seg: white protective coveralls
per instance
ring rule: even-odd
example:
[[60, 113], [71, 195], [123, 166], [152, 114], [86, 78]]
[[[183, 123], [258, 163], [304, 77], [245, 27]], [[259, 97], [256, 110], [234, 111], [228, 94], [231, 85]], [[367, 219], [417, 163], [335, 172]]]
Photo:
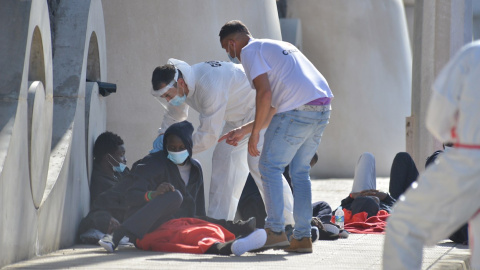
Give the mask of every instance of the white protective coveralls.
[[[209, 194], [209, 206], [207, 210], [207, 215], [213, 218], [220, 219], [233, 220], [235, 216], [239, 199], [250, 171], [263, 198], [264, 197], [263, 186], [258, 166], [259, 158], [248, 155], [248, 135], [235, 146], [231, 146], [224, 141], [216, 143], [220, 136], [255, 119], [255, 92], [251, 87], [241, 65], [237, 65], [230, 62], [216, 61], [203, 62], [190, 66], [186, 62], [172, 58], [167, 61], [180, 70], [189, 90], [186, 100], [183, 106], [176, 107], [169, 104], [160, 129], [165, 131], [171, 124], [187, 119], [189, 106], [199, 113], [200, 124], [193, 136], [193, 154], [199, 153], [208, 149], [217, 143], [212, 157], [212, 175]], [[293, 213], [293, 196], [287, 181], [283, 177], [283, 190], [285, 203], [284, 212], [286, 224], [294, 224]], [[261, 140], [258, 145], [260, 152], [263, 145], [264, 129], [261, 135]]]
[[465, 222], [469, 221], [469, 244], [472, 250], [471, 266], [475, 269], [480, 269], [480, 216], [477, 212], [480, 208], [480, 75], [480, 43], [476, 42], [464, 47], [447, 65], [439, 75], [433, 87], [433, 92], [427, 113], [426, 124], [430, 132], [441, 142], [453, 142], [455, 146], [438, 157], [434, 164], [430, 165], [424, 173], [420, 174], [418, 179], [393, 208], [393, 212], [388, 221], [384, 245], [383, 264], [383, 269], [422, 269], [423, 245], [433, 245], [447, 237], [462, 226]]

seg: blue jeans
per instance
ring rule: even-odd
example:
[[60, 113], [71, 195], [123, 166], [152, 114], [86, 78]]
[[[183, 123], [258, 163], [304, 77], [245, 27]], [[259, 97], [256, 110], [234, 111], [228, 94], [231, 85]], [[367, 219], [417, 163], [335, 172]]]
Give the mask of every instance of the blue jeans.
[[298, 239], [311, 236], [312, 200], [310, 176], [310, 162], [320, 143], [323, 132], [330, 119], [330, 111], [319, 112], [315, 111], [299, 111], [294, 110], [276, 114], [273, 118], [265, 134], [264, 144], [260, 159], [259, 167], [262, 177], [265, 193], [265, 200], [267, 216], [265, 227], [277, 232], [284, 231], [284, 221], [283, 212], [284, 206], [282, 184], [282, 174], [286, 166], [290, 164], [290, 174], [293, 188], [294, 204], [293, 212], [295, 223], [294, 238]]

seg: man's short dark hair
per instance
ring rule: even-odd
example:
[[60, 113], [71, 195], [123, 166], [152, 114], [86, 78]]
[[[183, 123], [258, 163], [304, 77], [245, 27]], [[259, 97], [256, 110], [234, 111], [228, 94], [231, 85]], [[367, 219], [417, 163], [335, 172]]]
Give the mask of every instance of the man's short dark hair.
[[156, 90], [160, 89], [160, 86], [162, 83], [167, 84], [171, 82], [174, 78], [175, 74], [175, 68], [174, 66], [170, 64], [165, 64], [167, 65], [160, 66], [155, 68], [152, 75], [152, 85], [154, 90]]
[[113, 155], [119, 146], [123, 145], [124, 143], [121, 137], [114, 133], [107, 131], [98, 136], [95, 142], [93, 152], [94, 159], [101, 159], [104, 155], [108, 154], [112, 154]]
[[247, 27], [241, 21], [237, 20], [233, 20], [228, 22], [221, 28], [219, 35], [220, 37], [220, 41], [221, 41], [225, 38], [231, 34], [236, 33], [242, 33], [251, 36], [251, 35]]

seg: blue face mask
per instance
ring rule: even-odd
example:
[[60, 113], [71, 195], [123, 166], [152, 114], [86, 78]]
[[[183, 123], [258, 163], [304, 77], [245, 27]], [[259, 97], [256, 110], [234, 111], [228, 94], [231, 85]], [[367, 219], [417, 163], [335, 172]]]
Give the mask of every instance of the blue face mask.
[[127, 166], [123, 163], [119, 163], [119, 166], [115, 166], [113, 167], [114, 171], [119, 172], [117, 173], [122, 173], [125, 169]]
[[236, 57], [235, 42], [234, 44], [234, 49], [235, 57], [233, 57], [230, 55], [230, 51], [227, 52], [227, 55], [231, 62], [236, 63], [234, 64], [239, 64], [241, 63], [237, 56]]
[[170, 104], [174, 106], [179, 106], [183, 103], [184, 103], [186, 99], [186, 96], [185, 93], [182, 97], [176, 96], [169, 101]]
[[168, 151], [168, 155], [167, 158], [171, 160], [174, 163], [178, 165], [181, 164], [183, 164], [188, 157], [189, 155], [188, 150], [184, 150], [179, 152], [174, 152]]
[[126, 164], [122, 163], [123, 162], [118, 162], [113, 156], [109, 154], [111, 158], [117, 162], [118, 164], [118, 166], [114, 166], [109, 162], [112, 166], [114, 171], [120, 173], [122, 173], [125, 169], [127, 167]]

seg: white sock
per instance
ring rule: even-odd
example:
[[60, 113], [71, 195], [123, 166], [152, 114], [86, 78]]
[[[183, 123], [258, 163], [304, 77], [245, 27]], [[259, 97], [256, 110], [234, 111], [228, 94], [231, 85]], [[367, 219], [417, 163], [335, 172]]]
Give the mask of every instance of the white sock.
[[243, 238], [238, 239], [234, 241], [231, 247], [232, 252], [237, 256], [241, 256], [243, 254], [248, 251], [260, 248], [265, 244], [267, 237], [266, 231], [263, 229], [256, 229], [256, 230], [247, 236]]

